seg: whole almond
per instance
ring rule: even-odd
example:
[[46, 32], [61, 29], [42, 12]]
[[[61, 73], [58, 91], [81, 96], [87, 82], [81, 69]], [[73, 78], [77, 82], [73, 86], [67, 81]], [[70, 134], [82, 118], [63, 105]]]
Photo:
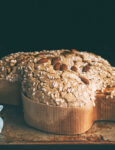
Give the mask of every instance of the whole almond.
[[91, 66], [87, 65], [83, 67], [82, 71], [85, 72], [89, 71], [90, 67]]
[[40, 64], [48, 62], [48, 59], [46, 58], [41, 58], [38, 62], [38, 64]]
[[89, 80], [82, 76], [80, 76], [80, 78], [85, 84], [89, 84]]
[[77, 69], [74, 65], [73, 67], [72, 65], [71, 70], [76, 72], [77, 70]]
[[66, 64], [62, 64], [60, 68], [61, 71], [66, 71], [67, 69], [67, 65]]
[[59, 62], [60, 58], [58, 57], [54, 57], [52, 60], [51, 64], [54, 65]]
[[56, 63], [54, 66], [55, 71], [56, 70], [59, 70], [61, 65], [60, 63]]

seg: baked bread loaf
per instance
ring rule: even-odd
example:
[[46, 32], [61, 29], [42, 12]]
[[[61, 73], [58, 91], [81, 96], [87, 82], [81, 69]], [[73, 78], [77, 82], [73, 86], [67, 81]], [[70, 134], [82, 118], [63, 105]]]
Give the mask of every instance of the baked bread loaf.
[[[59, 50], [55, 51], [50, 51], [42, 52], [34, 58], [34, 60], [26, 65], [25, 67], [25, 71], [24, 78], [22, 84], [23, 93], [25, 93], [26, 94], [28, 98], [32, 99], [34, 101], [48, 105], [58, 106], [63, 107], [78, 107], [76, 106], [82, 107], [82, 105], [85, 105], [91, 103], [95, 106], [95, 101], [96, 91], [100, 91], [102, 92], [108, 87], [114, 87], [115, 85], [115, 77], [114, 79], [115, 68], [111, 66], [108, 62], [99, 56], [97, 56], [93, 54], [85, 52], [72, 51], [66, 50]], [[115, 91], [112, 91], [110, 95], [111, 95], [112, 98], [115, 94]]]
[[[115, 68], [110, 65], [108, 61], [94, 54], [86, 52], [81, 52], [74, 50], [58, 50], [56, 51], [45, 51], [41, 52], [34, 58], [33, 62], [29, 63], [25, 68], [25, 72], [24, 77], [22, 84], [22, 94], [24, 109], [24, 116], [27, 123], [32, 126], [45, 131], [62, 134], [79, 134], [84, 132], [89, 129], [95, 120], [105, 119], [115, 119], [114, 112], [114, 102], [111, 106], [111, 102], [115, 100]], [[102, 102], [104, 101], [110, 102], [109, 107]], [[99, 111], [101, 113], [105, 110], [105, 118], [103, 113], [100, 119]]]
[[[84, 132], [88, 130], [92, 125], [95, 120], [115, 120], [115, 71], [115, 67], [112, 67], [107, 60], [103, 59], [103, 58], [92, 53], [84, 52], [80, 52], [74, 49], [72, 50], [63, 50], [54, 50], [50, 51], [46, 50], [39, 52], [16, 53], [3, 58], [0, 62], [1, 82], [6, 81], [15, 86], [13, 89], [10, 84], [9, 87], [12, 89], [9, 95], [13, 95], [15, 87], [17, 87], [18, 99], [16, 96], [12, 103], [13, 104], [18, 104], [20, 100], [20, 91], [22, 94], [22, 96], [25, 122], [31, 126], [49, 132], [57, 133], [62, 134], [79, 134]], [[11, 64], [11, 72], [6, 74], [4, 71], [12, 62], [15, 63], [14, 67], [16, 71], [14, 72]], [[5, 100], [6, 104], [10, 104], [9, 99]], [[3, 88], [1, 87], [0, 95], [2, 92]], [[18, 87], [16, 83], [19, 83]], [[0, 97], [0, 102], [4, 103], [2, 102]]]
[[26, 63], [32, 59], [33, 59], [35, 53], [36, 54], [39, 52], [19, 52], [17, 53], [13, 53], [7, 56], [3, 57], [0, 61], [0, 103], [5, 104], [19, 105], [21, 101], [20, 90], [21, 87], [21, 83], [23, 79], [24, 69], [26, 65]]

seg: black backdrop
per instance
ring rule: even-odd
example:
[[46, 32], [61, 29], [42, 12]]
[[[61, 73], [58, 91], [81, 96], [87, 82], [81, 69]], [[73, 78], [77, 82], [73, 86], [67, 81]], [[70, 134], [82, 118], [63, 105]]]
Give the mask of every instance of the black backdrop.
[[[1, 57], [10, 53], [20, 51], [30, 51], [46, 49], [76, 48], [79, 50], [85, 50], [89, 51], [94, 52], [106, 58], [115, 66], [115, 57], [114, 53], [115, 49], [115, 7], [114, 0], [89, 0], [68, 0], [70, 1], [64, 0], [24, 0], [0, 0], [0, 57]], [[105, 146], [106, 148], [110, 150], [110, 147]], [[87, 146], [84, 147], [87, 148]]]
[[109, 1], [99, 0], [68, 0], [70, 1], [64, 0], [6, 0], [0, 0], [0, 56], [3, 56], [12, 52], [21, 51], [30, 51], [46, 49], [76, 48], [79, 50], [85, 50], [94, 52], [106, 58], [114, 65], [115, 65], [114, 57], [115, 45], [114, 43], [115, 39], [114, 33], [115, 29], [115, 6], [114, 1], [108, 0]]

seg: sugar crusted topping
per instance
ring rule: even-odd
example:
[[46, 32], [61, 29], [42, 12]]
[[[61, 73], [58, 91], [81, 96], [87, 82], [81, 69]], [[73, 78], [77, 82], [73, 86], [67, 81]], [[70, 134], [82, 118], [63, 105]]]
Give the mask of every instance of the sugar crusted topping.
[[[67, 50], [57, 50], [49, 51], [45, 50], [40, 52], [26, 52], [28, 53], [21, 52], [13, 54], [6, 56], [0, 60], [0, 78], [2, 79], [4, 78], [10, 81], [22, 81], [22, 89], [25, 94], [30, 98], [38, 102], [43, 103], [47, 105], [53, 105], [63, 107], [75, 107], [79, 106], [81, 107], [86, 104], [91, 103], [95, 106], [95, 102], [96, 92], [99, 91], [104, 92], [104, 89], [109, 86], [111, 87], [115, 86], [115, 68], [110, 65], [108, 61], [99, 56], [86, 52], [73, 51]], [[109, 98], [109, 97], [113, 98], [115, 95], [115, 90], [113, 90], [105, 97]], [[13, 71], [14, 67], [16, 69]]]

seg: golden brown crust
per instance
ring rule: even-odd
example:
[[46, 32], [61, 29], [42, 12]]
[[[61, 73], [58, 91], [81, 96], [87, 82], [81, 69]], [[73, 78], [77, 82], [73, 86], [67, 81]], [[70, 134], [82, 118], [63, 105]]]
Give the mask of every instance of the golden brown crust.
[[[0, 61], [1, 77], [2, 78], [0, 86], [0, 102], [5, 104], [13, 104], [17, 105], [20, 101], [20, 83], [23, 79], [22, 86], [22, 95], [24, 111], [24, 116], [25, 120], [29, 125], [42, 130], [49, 132], [57, 133], [62, 134], [80, 134], [88, 130], [92, 125], [95, 120], [115, 120], [115, 82], [114, 72], [115, 74], [115, 69], [105, 60], [100, 57], [90, 53], [84, 52], [80, 52], [73, 50], [72, 51], [66, 50], [58, 50], [56, 51], [51, 51], [35, 52], [26, 54], [22, 53], [12, 55], [4, 58]], [[22, 55], [25, 55], [25, 57], [21, 58]]]
[[[105, 60], [99, 56], [96, 56], [90, 53], [86, 52], [80, 52], [75, 50], [69, 51], [71, 50], [65, 50], [45, 51], [38, 52], [21, 52], [9, 55], [4, 57], [0, 62], [0, 72], [1, 80], [3, 79], [12, 82], [20, 81], [19, 82], [23, 81], [22, 85], [22, 89], [30, 99], [36, 99], [39, 103], [39, 97], [41, 97], [40, 102], [48, 105], [52, 104], [58, 106], [65, 107], [65, 106], [69, 107], [73, 107], [85, 105], [91, 101], [94, 105], [95, 97], [95, 93], [100, 90], [102, 93], [107, 86], [111, 87], [115, 85], [115, 79], [113, 75], [111, 75], [115, 73], [115, 69]], [[114, 90], [107, 93], [107, 97], [111, 96], [111, 99], [115, 94]]]
[[[40, 101], [41, 103], [45, 103], [47, 105], [54, 105], [63, 107], [67, 106], [68, 107], [72, 107], [81, 106], [91, 102], [95, 105], [95, 101], [96, 91], [99, 90], [102, 92], [109, 85], [114, 86], [111, 84], [115, 84], [115, 79], [112, 74], [114, 73], [112, 66], [105, 60], [99, 56], [96, 56], [90, 53], [86, 52], [81, 52], [73, 50], [74, 51], [64, 50], [58, 50], [54, 51], [46, 51], [47, 53], [40, 57], [38, 57], [38, 62], [45, 58], [48, 60], [44, 62], [39, 64], [40, 63], [33, 65], [36, 67], [31, 67], [31, 63], [33, 63], [34, 62], [29, 63], [29, 70], [27, 66], [25, 69], [26, 73], [25, 74], [25, 78], [22, 84], [23, 90], [27, 95], [30, 98], [39, 102], [39, 97], [41, 97]], [[111, 92], [111, 98], [115, 93]], [[43, 53], [42, 51], [41, 54]], [[50, 59], [48, 58], [51, 57]], [[111, 82], [114, 81], [113, 83]]]

